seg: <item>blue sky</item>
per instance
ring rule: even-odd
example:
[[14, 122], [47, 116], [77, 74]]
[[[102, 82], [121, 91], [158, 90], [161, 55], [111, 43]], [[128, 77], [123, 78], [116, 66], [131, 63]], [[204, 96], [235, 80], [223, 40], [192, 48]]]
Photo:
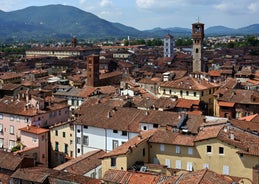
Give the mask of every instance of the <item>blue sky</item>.
[[199, 17], [200, 22], [204, 23], [206, 27], [221, 25], [233, 28], [240, 28], [252, 24], [259, 23], [259, 0], [1, 0], [1, 4], [0, 9], [4, 11], [11, 11], [24, 8], [30, 6], [39, 6], [51, 4], [61, 4], [74, 6], [88, 12], [90, 12], [106, 20], [113, 22], [117, 22], [134, 27], [140, 30], [151, 29], [157, 27], [167, 28], [170, 27], [180, 27], [191, 28], [191, 24], [197, 21], [197, 17]]

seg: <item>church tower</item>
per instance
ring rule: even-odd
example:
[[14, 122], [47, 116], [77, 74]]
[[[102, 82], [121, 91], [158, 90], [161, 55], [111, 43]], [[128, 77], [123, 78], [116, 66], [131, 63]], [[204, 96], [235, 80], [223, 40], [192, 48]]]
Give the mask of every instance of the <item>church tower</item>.
[[202, 49], [203, 47], [204, 31], [204, 24], [199, 22], [197, 23], [192, 24], [192, 30], [193, 48], [192, 54], [193, 58], [193, 72], [201, 72], [205, 71], [205, 65], [203, 61], [203, 53]]
[[94, 87], [98, 86], [99, 80], [99, 56], [97, 55], [91, 55], [87, 57], [87, 84], [88, 86], [92, 86]]
[[174, 37], [171, 35], [169, 34], [165, 36], [164, 41], [164, 57], [173, 57], [174, 51]]

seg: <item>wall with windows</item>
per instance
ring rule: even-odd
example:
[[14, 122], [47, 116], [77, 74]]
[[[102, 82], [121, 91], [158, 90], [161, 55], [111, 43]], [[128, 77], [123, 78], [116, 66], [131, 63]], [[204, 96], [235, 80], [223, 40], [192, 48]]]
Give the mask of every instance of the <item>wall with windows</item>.
[[180, 98], [192, 100], [199, 100], [205, 102], [207, 106], [206, 108], [208, 109], [208, 114], [213, 115], [214, 101], [213, 93], [219, 88], [217, 87], [202, 90], [184, 89], [177, 89], [165, 87], [161, 87], [161, 85], [158, 89], [158, 97], [165, 97], [178, 96], [178, 98]]
[[6, 149], [7, 150], [11, 150], [16, 144], [18, 138], [20, 138], [20, 131], [19, 129], [27, 126], [28, 123], [31, 122], [31, 118], [17, 115], [10, 114], [0, 113], [0, 148]]
[[57, 166], [57, 165], [66, 161], [66, 157], [70, 157], [73, 158], [75, 157], [74, 148], [74, 126], [70, 123], [72, 122], [65, 122], [67, 123], [60, 124], [50, 127], [50, 133], [51, 151], [50, 149], [51, 157], [51, 167]]
[[122, 170], [126, 171], [138, 161], [143, 161], [146, 163], [148, 162], [149, 156], [148, 145], [146, 141], [145, 141], [142, 143], [137, 145], [137, 147], [133, 147], [133, 148], [128, 150], [127, 154], [123, 155], [116, 156], [105, 158], [102, 161], [102, 173], [104, 174], [107, 170], [112, 169]]
[[75, 140], [76, 144], [75, 145], [76, 157], [93, 150], [100, 149], [107, 151], [110, 151], [114, 149], [122, 144], [126, 142], [133, 137], [137, 135], [138, 135], [138, 133], [128, 132], [126, 131], [100, 128], [91, 126], [75, 125]]
[[259, 164], [259, 157], [250, 155], [252, 156], [237, 153], [238, 149], [217, 139], [212, 139], [208, 140], [199, 142], [196, 142], [196, 148], [200, 155], [200, 160], [201, 161], [197, 162], [197, 167], [200, 168], [205, 164], [208, 164], [208, 168], [212, 170], [221, 174], [223, 174], [235, 176], [240, 176], [240, 173], [242, 173], [242, 177], [246, 177], [252, 179], [252, 173], [253, 173], [252, 169], [254, 166]]
[[253, 178], [253, 167], [259, 164], [259, 157], [250, 155], [245, 155], [237, 153], [240, 150], [236, 148], [217, 139], [203, 140], [205, 141], [196, 142], [194, 147], [183, 146], [179, 145], [168, 145], [164, 144], [150, 143], [149, 150], [150, 154], [149, 159], [151, 163], [158, 164], [167, 165], [168, 167], [187, 170], [192, 171], [200, 170], [204, 168], [207, 168], [211, 170], [220, 174], [235, 176], [240, 176], [240, 173], [242, 173], [242, 177]]

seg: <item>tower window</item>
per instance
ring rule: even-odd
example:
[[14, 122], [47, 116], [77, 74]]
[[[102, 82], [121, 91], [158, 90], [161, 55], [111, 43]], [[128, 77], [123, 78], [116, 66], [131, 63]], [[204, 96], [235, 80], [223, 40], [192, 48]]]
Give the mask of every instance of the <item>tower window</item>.
[[196, 53], [199, 53], [199, 49], [197, 47], [196, 49]]

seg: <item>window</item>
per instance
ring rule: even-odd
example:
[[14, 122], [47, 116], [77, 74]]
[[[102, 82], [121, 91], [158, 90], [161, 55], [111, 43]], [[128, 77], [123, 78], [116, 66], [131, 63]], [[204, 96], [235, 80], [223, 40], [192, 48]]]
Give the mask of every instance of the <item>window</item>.
[[205, 168], [209, 169], [209, 164], [208, 163], [204, 163], [203, 165], [203, 169], [207, 169]]
[[117, 148], [118, 146], [118, 140], [114, 140], [112, 141], [113, 143], [113, 149]]
[[61, 110], [59, 110], [59, 117], [61, 114]]
[[118, 130], [113, 130], [113, 133], [118, 133]]
[[176, 153], [179, 154], [180, 152], [180, 146], [176, 146]]
[[160, 151], [164, 151], [165, 149], [164, 144], [160, 144]]
[[45, 135], [42, 135], [41, 137], [43, 142], [45, 139]]
[[207, 153], [212, 153], [212, 146], [208, 145], [207, 146]]
[[180, 94], [181, 97], [183, 95], [183, 91], [181, 89]]
[[224, 165], [223, 168], [223, 174], [225, 175], [229, 175], [229, 166]]
[[88, 129], [88, 126], [86, 125], [84, 125], [84, 129]]
[[76, 137], [76, 142], [77, 144], [81, 144], [81, 138], [80, 137]]
[[10, 134], [12, 134], [13, 136], [14, 132], [14, 126], [10, 125]]
[[58, 130], [55, 130], [55, 136], [58, 136]]
[[143, 148], [142, 152], [143, 158], [145, 155], [145, 148]]
[[186, 96], [189, 96], [189, 91], [186, 91]]
[[12, 149], [15, 145], [15, 141], [14, 140], [10, 140], [9, 143], [9, 149]]
[[199, 49], [197, 47], [196, 49], [196, 53], [199, 53]]
[[153, 128], [158, 128], [158, 124], [153, 124]]
[[87, 136], [83, 136], [83, 145], [84, 145], [88, 146], [89, 144], [89, 137]]
[[169, 169], [171, 166], [170, 159], [165, 159], [165, 164]]
[[3, 124], [0, 124], [0, 133], [3, 133]]
[[192, 171], [193, 169], [193, 167], [192, 162], [187, 162], [187, 169], [186, 167], [187, 171]]
[[64, 153], [67, 154], [68, 154], [68, 144], [64, 144]]
[[127, 131], [122, 131], [122, 136], [127, 136]]
[[176, 160], [176, 169], [181, 169], [181, 160]]
[[62, 132], [63, 137], [65, 138], [66, 136], [66, 132]]
[[10, 115], [10, 121], [14, 121], [14, 116]]
[[0, 138], [0, 148], [3, 148], [4, 140], [3, 138]]
[[222, 155], [224, 154], [224, 148], [223, 147], [219, 147], [219, 154]]
[[16, 121], [19, 122], [20, 122], [20, 117], [18, 116], [16, 116]]
[[204, 96], [204, 91], [202, 91], [201, 94], [201, 96]]
[[196, 97], [197, 93], [195, 92], [193, 92], [193, 96]]
[[193, 148], [192, 147], [188, 147], [188, 154], [191, 155], [193, 154]]
[[80, 129], [77, 129], [77, 133], [80, 133], [81, 132]]
[[3, 119], [3, 115], [1, 113], [0, 115], [0, 119]]
[[112, 157], [111, 160], [111, 167], [115, 167], [116, 165], [116, 157]]
[[77, 153], [80, 153], [81, 151], [79, 147], [77, 150]]
[[143, 126], [143, 130], [147, 130], [147, 127], [145, 126]]
[[92, 178], [96, 178], [96, 172], [92, 172], [94, 173], [91, 173], [90, 177]]
[[59, 143], [57, 142], [55, 142], [55, 151], [59, 151]]

